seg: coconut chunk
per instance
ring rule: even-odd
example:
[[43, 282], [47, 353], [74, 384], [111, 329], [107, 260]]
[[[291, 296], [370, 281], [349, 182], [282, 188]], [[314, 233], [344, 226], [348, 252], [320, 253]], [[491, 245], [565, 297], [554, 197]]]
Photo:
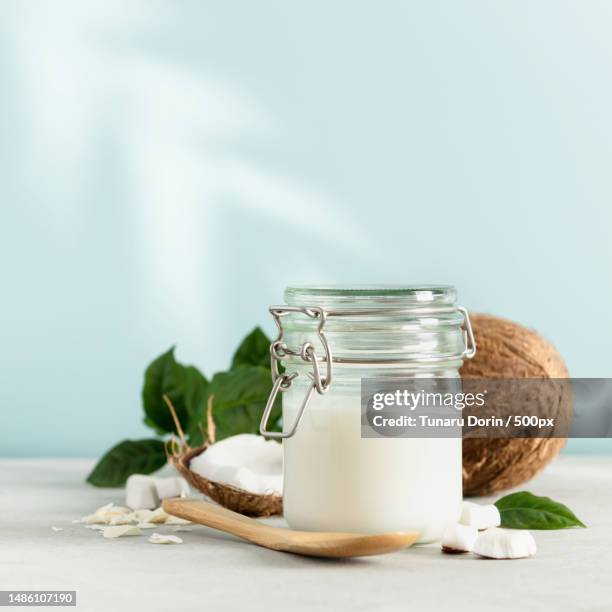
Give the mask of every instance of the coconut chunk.
[[103, 538], [114, 538], [128, 536], [134, 536], [141, 535], [141, 531], [138, 527], [130, 525], [120, 525], [116, 526], [108, 526], [103, 529]]
[[63, 528], [55, 526], [51, 526], [51, 530], [55, 532], [62, 532], [63, 530]]
[[184, 496], [189, 494], [189, 487], [186, 481], [180, 477], [172, 477], [168, 478], [155, 478], [155, 485], [158, 496], [160, 500]]
[[474, 527], [469, 526], [458, 523], [447, 527], [444, 533], [441, 543], [442, 551], [446, 553], [457, 553], [470, 552], [473, 550], [474, 544], [478, 536], [478, 530]]
[[160, 506], [161, 500], [188, 494], [189, 488], [187, 483], [183, 478], [179, 477], [157, 478], [152, 476], [141, 474], [133, 474], [128, 479], [126, 485], [126, 504], [131, 508], [135, 510], [140, 510], [144, 509], [153, 510]]
[[153, 544], [180, 544], [184, 542], [180, 537], [171, 535], [167, 535], [155, 533], [149, 537], [148, 541]]
[[133, 474], [127, 479], [126, 486], [126, 505], [133, 509], [155, 509], [160, 505], [160, 501], [155, 484], [155, 479], [151, 476], [140, 474]]
[[537, 550], [536, 542], [529, 531], [523, 530], [492, 528], [478, 534], [474, 547], [473, 552], [480, 556], [495, 559], [513, 559], [529, 557], [535, 555]]
[[483, 530], [493, 527], [498, 527], [501, 523], [501, 517], [498, 508], [494, 505], [482, 505], [471, 502], [464, 501], [462, 505], [460, 523], [464, 525], [474, 527], [479, 530]]
[[204, 452], [192, 459], [189, 467], [192, 471], [209, 480], [220, 483], [237, 487], [252, 493], [261, 494], [271, 493], [282, 495], [282, 446], [277, 442], [252, 434], [241, 434], [224, 439], [212, 445]]
[[139, 522], [137, 525], [138, 528], [143, 529], [152, 529], [157, 527], [159, 525], [155, 524], [146, 522]]

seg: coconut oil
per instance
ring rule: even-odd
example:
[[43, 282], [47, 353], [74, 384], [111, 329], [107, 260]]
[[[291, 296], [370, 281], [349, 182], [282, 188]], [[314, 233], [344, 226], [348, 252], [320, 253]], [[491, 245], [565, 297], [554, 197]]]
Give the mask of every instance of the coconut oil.
[[[462, 451], [460, 438], [362, 438], [361, 377], [456, 378], [463, 358], [468, 351], [462, 326], [464, 319], [455, 304], [454, 288], [425, 286], [348, 288], [326, 287], [288, 288], [284, 296], [290, 308], [316, 306], [325, 310], [323, 336], [321, 318], [291, 311], [280, 326], [283, 362], [289, 387], [283, 392], [284, 462], [284, 515], [291, 528], [304, 530], [360, 532], [419, 531], [419, 543], [440, 539], [445, 527], [459, 519], [462, 494]], [[331, 357], [333, 376], [325, 393], [313, 392], [313, 382], [311, 350], [317, 354], [323, 380], [332, 373], [326, 369], [326, 355]], [[325, 350], [324, 343], [329, 344], [329, 354]]]
[[[361, 438], [361, 416], [359, 406], [343, 398], [330, 410], [324, 397], [314, 396], [295, 435], [284, 442], [284, 515], [291, 528], [318, 531], [379, 532], [392, 531], [418, 531], [421, 543], [440, 539], [445, 526], [458, 521], [462, 496], [461, 483], [461, 438], [417, 439]], [[288, 398], [283, 407], [283, 419], [294, 419], [298, 409], [299, 398]]]

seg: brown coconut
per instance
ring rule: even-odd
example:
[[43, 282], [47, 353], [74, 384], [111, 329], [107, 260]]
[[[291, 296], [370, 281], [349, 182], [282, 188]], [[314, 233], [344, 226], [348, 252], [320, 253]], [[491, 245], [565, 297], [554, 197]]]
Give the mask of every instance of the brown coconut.
[[[471, 318], [478, 350], [474, 359], [465, 361], [460, 371], [462, 378], [567, 378], [568, 372], [563, 360], [554, 347], [535, 332], [513, 322], [489, 315], [473, 314]], [[530, 479], [539, 472], [557, 456], [565, 443], [565, 438], [466, 438], [463, 442], [463, 491], [465, 496], [476, 496], [485, 495], [516, 486]], [[551, 410], [563, 410], [568, 407], [551, 406]], [[558, 401], [572, 401], [566, 397]]]
[[189, 484], [222, 506], [238, 513], [255, 517], [266, 517], [282, 514], [283, 510], [282, 496], [275, 494], [257, 494], [234, 486], [216, 482], [208, 479], [190, 470], [190, 461], [204, 452], [216, 442], [214, 421], [212, 417], [212, 404], [213, 396], [209, 397], [207, 419], [207, 430], [205, 444], [192, 449], [185, 441], [185, 437], [169, 399], [164, 396], [166, 402], [174, 419], [181, 442], [177, 447], [176, 443], [169, 455], [169, 461]]

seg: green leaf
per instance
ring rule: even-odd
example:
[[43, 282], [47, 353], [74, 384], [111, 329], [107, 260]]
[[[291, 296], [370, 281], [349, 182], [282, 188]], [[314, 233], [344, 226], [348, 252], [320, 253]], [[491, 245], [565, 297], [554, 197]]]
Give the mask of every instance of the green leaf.
[[124, 440], [109, 450], [99, 461], [87, 478], [87, 482], [98, 487], [116, 487], [123, 486], [129, 476], [135, 473], [148, 474], [157, 471], [166, 463], [166, 455], [163, 441], [153, 439], [144, 439], [142, 440]]
[[502, 527], [518, 529], [538, 529], [545, 530], [564, 529], [574, 527], [586, 527], [574, 514], [568, 507], [547, 497], [536, 496], [529, 492], [525, 491], [508, 495], [498, 500], [495, 504], [500, 511]]
[[184, 395], [185, 373], [186, 368], [177, 362], [174, 357], [174, 346], [153, 361], [146, 369], [142, 397], [145, 416], [145, 423], [161, 434], [175, 432], [176, 428], [168, 408], [163, 399], [163, 395], [167, 394], [175, 409], [178, 418], [184, 429], [188, 426], [188, 411]]
[[[216, 374], [211, 382], [208, 390], [209, 394], [214, 395], [213, 406], [213, 418], [215, 422], [217, 440], [241, 433], [259, 433], [260, 420], [272, 387], [272, 383], [269, 369], [259, 366], [240, 365], [228, 372], [223, 372]], [[270, 424], [276, 424], [280, 417], [282, 405], [278, 397], [270, 418]]]
[[185, 368], [184, 385], [184, 397], [189, 417], [189, 422], [185, 431], [189, 444], [193, 447], [201, 445], [205, 439], [202, 433], [202, 427], [206, 430], [206, 415], [209, 383], [203, 375], [194, 366], [189, 366]]
[[233, 369], [241, 365], [252, 365], [270, 368], [270, 340], [260, 327], [255, 327], [251, 333], [244, 338], [234, 354], [231, 367]]
[[198, 369], [193, 366], [185, 366], [183, 372], [183, 396], [190, 422], [197, 420], [205, 416], [209, 384], [206, 378], [202, 375]]

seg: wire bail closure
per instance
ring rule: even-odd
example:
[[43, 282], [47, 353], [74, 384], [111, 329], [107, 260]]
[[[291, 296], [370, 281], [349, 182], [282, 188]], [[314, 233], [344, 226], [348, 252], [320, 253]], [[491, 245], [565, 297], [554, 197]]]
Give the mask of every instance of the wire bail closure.
[[[262, 416], [260, 427], [260, 434], [268, 438], [281, 439], [292, 437], [295, 433], [306, 407], [309, 403], [315, 390], [321, 395], [325, 394], [331, 385], [333, 374], [333, 360], [331, 350], [324, 331], [327, 315], [326, 311], [319, 307], [273, 306], [269, 310], [275, 320], [279, 333], [277, 338], [272, 343], [270, 347], [271, 366], [273, 386]], [[278, 363], [286, 356], [298, 356], [304, 361], [312, 364], [312, 371], [309, 375], [311, 382], [294, 422], [288, 431], [276, 432], [268, 431], [266, 427], [277, 395], [286, 391], [291, 387], [294, 379], [298, 376], [298, 372], [287, 373], [279, 371]], [[325, 377], [321, 376], [319, 361], [312, 343], [304, 342], [298, 351], [290, 349], [284, 341], [284, 329], [282, 323], [282, 317], [290, 313], [299, 313], [318, 320], [317, 334], [324, 349], [326, 366]]]
[[[311, 400], [315, 389], [321, 396], [328, 391], [333, 379], [333, 367], [334, 359], [324, 329], [328, 317], [344, 316], [388, 314], [394, 312], [398, 314], [424, 313], [424, 309], [403, 309], [394, 311], [390, 309], [363, 309], [359, 311], [327, 311], [320, 307], [274, 306], [269, 308], [278, 329], [278, 337], [270, 344], [270, 355], [273, 386], [260, 421], [260, 434], [266, 438], [285, 439], [292, 437], [296, 432], [305, 410]], [[308, 375], [311, 381], [293, 424], [287, 431], [275, 432], [266, 429], [275, 401], [279, 393], [283, 393], [290, 389], [299, 372], [288, 373], [279, 371], [279, 361], [288, 356], [295, 356], [312, 365], [312, 371]], [[326, 366], [325, 377], [321, 376], [318, 357], [311, 342], [304, 342], [298, 351], [290, 349], [284, 341], [284, 330], [281, 318], [290, 313], [298, 313], [319, 321], [317, 328], [317, 335], [323, 347]], [[465, 349], [458, 357], [472, 359], [476, 353], [476, 343], [468, 311], [463, 307], [454, 307], [438, 311], [458, 311], [462, 313], [464, 321], [463, 328]], [[412, 357], [410, 359], [366, 360], [344, 358], [335, 360], [339, 363], [363, 363], [368, 364], [413, 362], [419, 360]], [[430, 358], [431, 362], [436, 358]]]
[[476, 344], [472, 326], [468, 311], [465, 307], [457, 307], [457, 310], [461, 312], [464, 318], [465, 329], [464, 330], [464, 335], [466, 348], [463, 353], [463, 357], [468, 359], [472, 359], [476, 354]]

